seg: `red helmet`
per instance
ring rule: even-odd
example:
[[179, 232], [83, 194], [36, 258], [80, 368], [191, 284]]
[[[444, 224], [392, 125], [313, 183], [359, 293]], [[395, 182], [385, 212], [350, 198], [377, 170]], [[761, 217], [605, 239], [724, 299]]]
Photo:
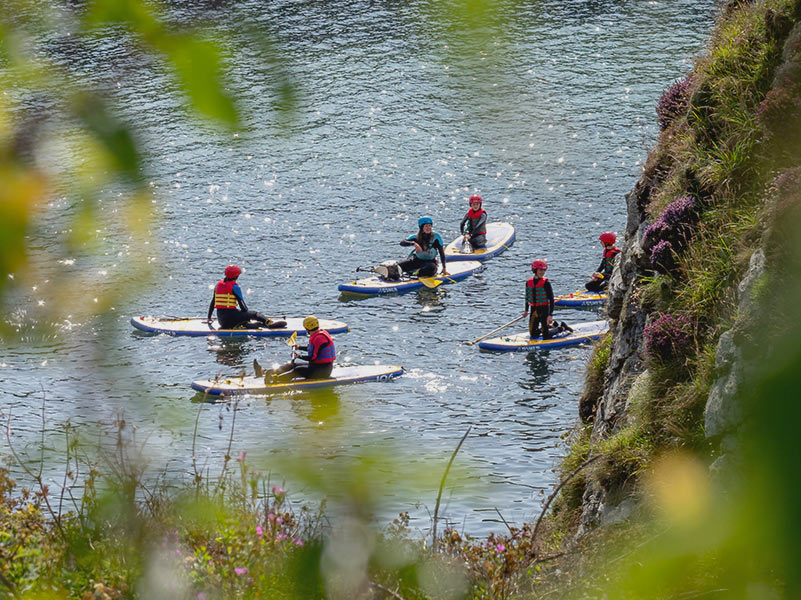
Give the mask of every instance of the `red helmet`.
[[470, 196], [469, 201], [469, 203], [477, 202], [482, 203], [483, 201], [480, 195], [475, 194], [475, 195]]
[[545, 260], [537, 259], [532, 262], [531, 267], [532, 271], [539, 269], [547, 270], [547, 264]]
[[604, 232], [599, 236], [599, 240], [605, 244], [614, 244], [616, 241], [616, 235], [612, 232]]
[[242, 273], [242, 269], [236, 265], [230, 265], [225, 268], [224, 274], [226, 278], [231, 279], [236, 279]]

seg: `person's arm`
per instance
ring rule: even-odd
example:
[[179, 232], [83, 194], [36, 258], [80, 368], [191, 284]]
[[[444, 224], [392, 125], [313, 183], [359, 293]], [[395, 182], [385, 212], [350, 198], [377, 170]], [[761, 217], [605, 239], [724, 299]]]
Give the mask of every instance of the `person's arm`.
[[530, 297], [532, 293], [531, 289], [529, 287], [527, 282], [526, 281], [525, 288], [525, 296], [524, 294], [525, 302], [524, 315], [528, 314], [529, 310], [529, 307]]
[[465, 229], [466, 225], [469, 220], [467, 213], [460, 224], [460, 232], [461, 234], [465, 234]]
[[548, 315], [551, 316], [554, 311], [555, 300], [554, 295], [550, 281], [545, 281], [544, 287], [549, 304], [549, 310]]
[[401, 246], [414, 246], [416, 243], [416, 236], [411, 236], [406, 239], [402, 240], [400, 243]]
[[242, 311], [247, 311], [248, 308], [244, 300], [240, 286], [237, 284], [233, 284], [232, 292], [236, 298], [239, 306]]
[[447, 275], [446, 261], [446, 257], [443, 245], [441, 240], [438, 236], [434, 241], [434, 245], [438, 250], [442, 264], [442, 274]]
[[214, 309], [215, 302], [215, 298], [216, 294], [213, 293], [211, 301], [209, 306], [207, 320], [211, 320]]

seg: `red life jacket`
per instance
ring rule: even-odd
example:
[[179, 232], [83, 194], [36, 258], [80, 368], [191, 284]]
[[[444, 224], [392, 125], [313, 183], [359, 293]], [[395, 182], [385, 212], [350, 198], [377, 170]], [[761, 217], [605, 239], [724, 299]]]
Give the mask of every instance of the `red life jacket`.
[[332, 337], [326, 330], [320, 329], [310, 335], [309, 346], [310, 364], [322, 364], [333, 363], [336, 356], [335, 349]]
[[237, 282], [233, 280], [221, 280], [216, 284], [214, 294], [214, 305], [216, 309], [234, 309], [238, 308], [238, 304], [236, 296], [233, 293], [233, 287]]
[[550, 304], [544, 286], [545, 282], [548, 281], [546, 277], [541, 278], [535, 284], [534, 277], [528, 279], [526, 286], [526, 299], [529, 306], [546, 306]]
[[615, 246], [611, 248], [605, 248], [603, 252], [603, 268], [602, 273], [606, 278], [611, 274], [613, 269], [615, 256], [622, 250]]
[[483, 214], [486, 214], [486, 211], [482, 208], [480, 208], [475, 212], [471, 206], [467, 214], [467, 219], [468, 217], [470, 225], [470, 229], [469, 233], [472, 236], [486, 235], [486, 222], [482, 225], [480, 230], [476, 230], [479, 220]]

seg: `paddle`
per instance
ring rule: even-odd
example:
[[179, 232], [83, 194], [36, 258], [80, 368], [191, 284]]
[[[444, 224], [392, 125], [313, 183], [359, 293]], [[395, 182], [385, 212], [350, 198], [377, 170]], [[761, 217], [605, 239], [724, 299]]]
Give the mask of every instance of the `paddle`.
[[[430, 289], [436, 288], [445, 281], [441, 279], [437, 279], [435, 275], [434, 277], [422, 278], [419, 279], [422, 284]], [[453, 283], [456, 283], [455, 279], [445, 276], [441, 276]]]
[[465, 344], [469, 345], [473, 345], [478, 342], [486, 338], [511, 325], [524, 318], [527, 315], [520, 315], [511, 321], [478, 338]]

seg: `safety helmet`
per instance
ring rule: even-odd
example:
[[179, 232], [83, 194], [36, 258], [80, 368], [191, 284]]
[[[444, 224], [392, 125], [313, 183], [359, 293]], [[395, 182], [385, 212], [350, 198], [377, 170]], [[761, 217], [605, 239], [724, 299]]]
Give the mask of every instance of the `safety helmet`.
[[532, 271], [539, 269], [547, 270], [547, 264], [545, 260], [537, 259], [532, 262], [531, 267]]
[[313, 315], [308, 315], [310, 316], [305, 317], [303, 321], [303, 326], [306, 330], [311, 331], [315, 330], [319, 328], [319, 322], [317, 317]]
[[599, 240], [605, 244], [614, 244], [616, 240], [616, 235], [612, 232], [604, 232], [599, 236]]
[[479, 204], [483, 203], [483, 201], [480, 195], [475, 194], [475, 195], [470, 196], [469, 200], [469, 204], [471, 204], [474, 202], [478, 202]]
[[226, 267], [224, 273], [226, 278], [231, 279], [236, 279], [242, 273], [242, 269], [238, 266], [233, 264]]
[[423, 216], [418, 219], [418, 227], [421, 227], [426, 224], [432, 224], [433, 226], [433, 221], [431, 217], [429, 216]]

